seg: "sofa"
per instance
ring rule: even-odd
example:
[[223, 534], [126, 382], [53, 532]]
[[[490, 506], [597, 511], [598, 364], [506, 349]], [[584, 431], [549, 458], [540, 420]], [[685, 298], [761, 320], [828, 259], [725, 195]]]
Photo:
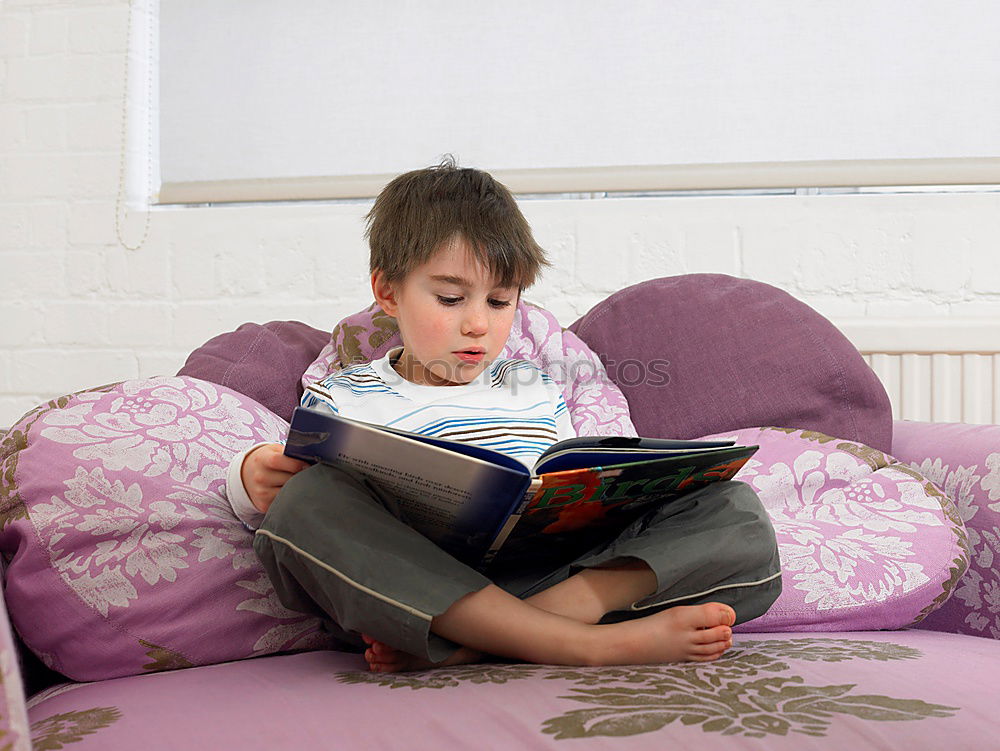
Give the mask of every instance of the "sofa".
[[645, 281], [610, 296], [565, 330], [541, 307], [520, 303], [507, 353], [537, 361], [562, 384], [578, 433], [688, 438], [726, 437], [761, 447], [737, 478], [754, 486], [774, 522], [782, 559], [783, 593], [768, 613], [737, 628], [732, 649], [714, 663], [572, 668], [501, 661], [395, 674], [370, 673], [357, 649], [332, 639], [317, 616], [289, 611], [276, 597], [252, 552], [250, 533], [233, 516], [223, 494], [227, 461], [253, 442], [280, 439], [304, 383], [340, 366], [380, 356], [399, 339], [392, 322], [371, 307], [346, 318], [330, 334], [290, 320], [244, 325], [198, 347], [178, 374], [97, 386], [37, 406], [8, 430], [0, 443], [0, 553], [4, 566], [0, 635], [0, 749], [236, 749], [611, 748], [879, 749], [996, 748], [995, 696], [1000, 681], [1000, 470], [1000, 427], [893, 421], [885, 391], [856, 350], [829, 321], [776, 287], [724, 275], [696, 274]]

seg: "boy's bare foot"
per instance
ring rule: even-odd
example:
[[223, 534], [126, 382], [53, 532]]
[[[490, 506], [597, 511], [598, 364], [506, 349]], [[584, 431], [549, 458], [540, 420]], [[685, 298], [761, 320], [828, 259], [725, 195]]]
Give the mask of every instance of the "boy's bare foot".
[[720, 602], [694, 606], [678, 606], [642, 618], [594, 628], [615, 630], [601, 633], [593, 664], [603, 665], [622, 664], [641, 664], [689, 661], [707, 662], [717, 659], [732, 645], [732, 627], [735, 623], [735, 610]]
[[364, 655], [371, 672], [391, 673], [457, 665], [478, 662], [484, 657], [482, 653], [467, 647], [462, 647], [444, 661], [435, 663], [428, 660], [403, 652], [373, 638], [366, 634], [362, 634], [362, 638], [368, 646]]
[[[732, 608], [722, 603], [708, 603], [695, 606], [679, 606], [637, 619], [604, 625], [579, 625], [586, 630], [578, 635], [584, 637], [578, 645], [589, 644], [584, 658], [566, 660], [554, 655], [534, 655], [535, 661], [563, 664], [610, 665], [651, 664], [689, 661], [706, 662], [718, 659], [732, 646], [732, 630], [736, 617]], [[480, 661], [484, 653], [464, 646], [443, 662], [436, 663], [408, 654], [363, 634], [367, 647], [365, 657], [371, 671], [389, 673], [465, 664]]]

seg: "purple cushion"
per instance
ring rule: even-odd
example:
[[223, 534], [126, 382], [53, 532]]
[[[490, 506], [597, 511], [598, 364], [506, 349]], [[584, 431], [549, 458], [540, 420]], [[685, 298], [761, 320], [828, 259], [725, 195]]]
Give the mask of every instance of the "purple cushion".
[[736, 476], [756, 490], [774, 525], [782, 567], [782, 593], [766, 614], [738, 628], [751, 631], [809, 631], [895, 629], [918, 623], [946, 603], [969, 565], [968, 536], [952, 501], [918, 471], [871, 447], [813, 432], [766, 427], [727, 432], [704, 438], [726, 438], [761, 448]]
[[764, 283], [718, 274], [693, 274], [652, 280], [626, 288], [600, 303], [570, 327], [602, 358], [610, 376], [625, 393], [639, 435], [684, 438], [766, 424], [813, 430], [890, 451], [892, 425], [890, 404], [883, 386], [855, 348], [829, 321], [789, 294]]
[[297, 321], [274, 321], [265, 324], [245, 323], [234, 331], [218, 335], [191, 353], [177, 375], [197, 378], [230, 388], [248, 396], [287, 421], [298, 404], [302, 391], [298, 380], [329, 339], [329, 334]]
[[183, 377], [163, 377], [119, 383], [56, 399], [26, 414], [0, 442], [0, 498], [4, 524], [0, 534], [0, 553], [7, 561], [5, 595], [11, 620], [27, 646], [51, 668], [75, 680], [92, 680], [223, 661], [328, 644], [316, 620], [283, 608], [252, 549], [252, 537], [233, 514], [225, 495], [225, 473], [233, 456], [259, 441], [274, 441], [286, 435], [287, 424], [249, 398], [209, 382]]
[[1000, 425], [899, 421], [894, 424], [893, 454], [940, 486], [956, 503], [960, 517], [966, 523], [971, 551], [971, 563], [952, 597], [943, 607], [921, 623], [921, 627], [1000, 639]]

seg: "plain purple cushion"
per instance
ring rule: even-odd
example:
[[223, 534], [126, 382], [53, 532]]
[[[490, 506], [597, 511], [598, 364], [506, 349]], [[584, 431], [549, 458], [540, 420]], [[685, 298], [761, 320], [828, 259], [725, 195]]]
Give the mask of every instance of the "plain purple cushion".
[[202, 379], [237, 391], [251, 398], [288, 422], [302, 395], [301, 376], [330, 338], [329, 332], [323, 332], [299, 321], [273, 321], [265, 324], [245, 323], [235, 330], [218, 335], [192, 352], [177, 375]]
[[599, 355], [630, 404], [632, 420], [640, 435], [686, 439], [745, 427], [774, 426], [812, 430], [855, 441], [889, 452], [891, 445], [892, 423], [890, 402], [883, 386], [857, 350], [828, 320], [784, 291], [763, 283], [719, 274], [692, 274], [651, 280], [626, 288], [600, 303], [569, 327]]

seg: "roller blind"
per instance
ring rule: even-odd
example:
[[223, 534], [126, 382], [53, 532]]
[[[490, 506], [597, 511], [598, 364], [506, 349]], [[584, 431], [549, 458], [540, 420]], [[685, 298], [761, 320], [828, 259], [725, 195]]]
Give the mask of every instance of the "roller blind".
[[472, 3], [448, 0], [344, 2], [301, 0], [278, 4], [265, 0], [163, 0], [160, 10], [161, 200], [222, 200], [373, 195], [389, 175], [434, 163], [444, 153], [504, 176], [515, 190], [529, 191], [987, 182], [1000, 184], [1000, 3], [969, 0], [843, 0], [833, 3], [792, 0], [674, 0], [624, 3], [596, 0]]

